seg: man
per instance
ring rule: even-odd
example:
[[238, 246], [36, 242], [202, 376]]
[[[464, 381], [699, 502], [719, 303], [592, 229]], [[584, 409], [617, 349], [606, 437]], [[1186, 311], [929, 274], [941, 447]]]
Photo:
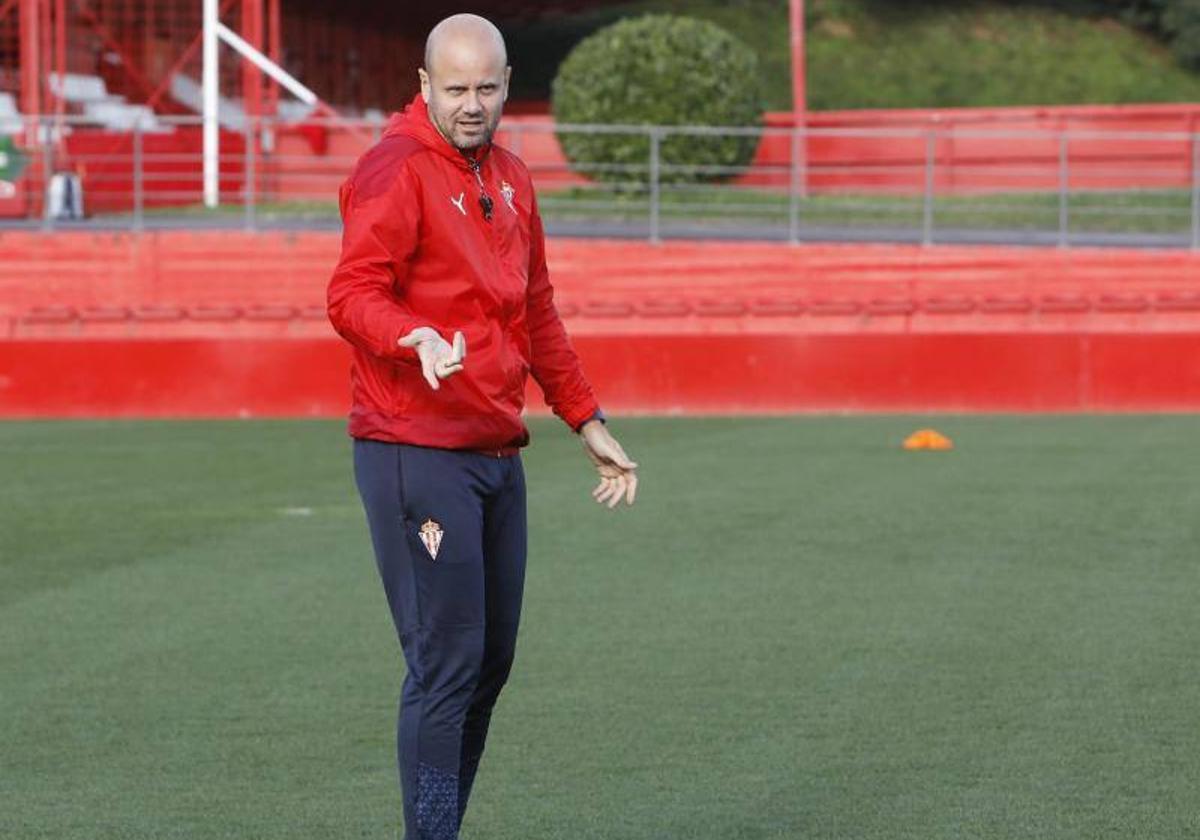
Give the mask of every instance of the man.
[[601, 478], [592, 495], [608, 507], [635, 501], [637, 468], [606, 429], [602, 413], [557, 315], [544, 257], [544, 237], [529, 173], [514, 155], [491, 142], [507, 95], [510, 74], [503, 39], [492, 23], [474, 15], [456, 15], [437, 24], [428, 37], [418, 96], [391, 121], [380, 142], [364, 154], [339, 193], [345, 232], [340, 260], [328, 287], [328, 311], [333, 326], [354, 348], [351, 422], [356, 480], [367, 514], [378, 566], [408, 668], [401, 696], [398, 752], [407, 840], [447, 840], [457, 836], [486, 737], [491, 711], [512, 664], [522, 596], [526, 547], [525, 486], [518, 450], [529, 441], [522, 415], [526, 377], [531, 372], [556, 414], [577, 431]]

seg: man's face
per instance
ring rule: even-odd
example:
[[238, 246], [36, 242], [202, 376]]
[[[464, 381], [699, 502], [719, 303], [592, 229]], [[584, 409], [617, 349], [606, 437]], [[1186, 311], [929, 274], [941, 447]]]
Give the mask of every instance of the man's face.
[[500, 120], [503, 104], [506, 99], [511, 68], [505, 66], [505, 56], [489, 42], [464, 38], [443, 43], [431, 58], [430, 67], [419, 69], [422, 94], [426, 102], [431, 120], [445, 138], [455, 147], [464, 151], [474, 149], [490, 141]]

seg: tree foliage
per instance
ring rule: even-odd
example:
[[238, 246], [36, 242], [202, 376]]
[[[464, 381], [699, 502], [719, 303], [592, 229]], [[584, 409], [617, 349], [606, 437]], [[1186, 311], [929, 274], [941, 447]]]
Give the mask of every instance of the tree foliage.
[[[597, 31], [579, 43], [561, 65], [552, 86], [552, 107], [558, 124], [576, 124], [746, 127], [760, 124], [763, 106], [757, 55], [746, 44], [711, 22], [669, 15], [648, 15], [622, 20]], [[718, 180], [731, 174], [722, 169], [747, 165], [754, 153], [758, 136], [701, 136], [672, 134], [661, 140], [661, 179], [666, 182]], [[582, 172], [600, 180], [645, 182], [651, 149], [646, 133], [577, 133], [559, 131], [559, 140], [567, 157]]]

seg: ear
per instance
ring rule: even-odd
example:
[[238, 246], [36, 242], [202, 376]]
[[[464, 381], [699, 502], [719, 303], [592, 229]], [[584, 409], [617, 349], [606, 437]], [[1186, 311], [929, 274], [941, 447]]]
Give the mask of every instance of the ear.
[[428, 105], [430, 99], [431, 89], [431, 84], [429, 76], [424, 68], [418, 68], [418, 72], [421, 94], [424, 102]]
[[511, 66], [506, 66], [504, 80], [504, 96], [503, 101], [507, 101], [509, 92], [511, 75], [512, 70]]

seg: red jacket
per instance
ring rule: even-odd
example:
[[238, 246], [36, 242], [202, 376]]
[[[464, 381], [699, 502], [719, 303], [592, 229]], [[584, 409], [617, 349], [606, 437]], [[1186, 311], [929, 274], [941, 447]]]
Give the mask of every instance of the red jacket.
[[[431, 123], [419, 94], [401, 114], [394, 114], [381, 140], [361, 157], [339, 193], [344, 229], [341, 257], [328, 286], [328, 315], [336, 331], [353, 345], [351, 436], [441, 448], [489, 451], [524, 445], [529, 439], [522, 417], [527, 373], [532, 373], [556, 414], [575, 429], [599, 409], [556, 310], [544, 255], [544, 236], [529, 172], [516, 156], [495, 144], [474, 151], [492, 206], [490, 222], [483, 217], [480, 184], [463, 154], [450, 145]], [[433, 391], [422, 377], [415, 350], [398, 347], [398, 340], [419, 326], [431, 326], [449, 341], [456, 329], [465, 334], [467, 349], [465, 368]]]

